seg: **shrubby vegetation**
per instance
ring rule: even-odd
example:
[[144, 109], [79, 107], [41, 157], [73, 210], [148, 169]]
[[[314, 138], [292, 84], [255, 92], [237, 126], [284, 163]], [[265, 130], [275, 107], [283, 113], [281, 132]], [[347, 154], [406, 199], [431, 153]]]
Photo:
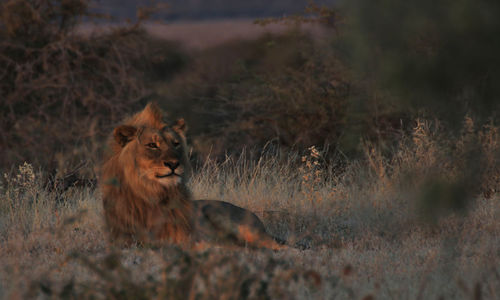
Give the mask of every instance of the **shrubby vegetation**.
[[2, 71], [0, 78], [0, 144], [3, 151], [0, 161], [1, 168], [8, 168], [13, 164], [28, 160], [52, 171], [58, 169], [63, 172], [69, 167], [79, 164], [81, 160], [95, 159], [98, 145], [116, 123], [127, 114], [143, 105], [147, 94], [145, 83], [151, 76], [166, 76], [182, 64], [182, 56], [167, 42], [155, 41], [149, 37], [135, 24], [120, 26], [105, 34], [88, 36], [76, 35], [75, 28], [85, 18], [99, 17], [88, 13], [88, 0], [54, 1], [11, 0], [2, 2], [0, 6], [0, 64]]
[[269, 141], [286, 149], [305, 149], [312, 145], [320, 145], [335, 144], [342, 130], [345, 126], [347, 99], [349, 92], [349, 82], [344, 80], [342, 63], [329, 53], [318, 47], [311, 38], [298, 31], [292, 31], [284, 36], [267, 35], [255, 41], [235, 42], [204, 51], [197, 56], [190, 67], [171, 82], [159, 88], [158, 92], [163, 103], [183, 103], [181, 107], [171, 106], [171, 111], [186, 115], [191, 126], [190, 132], [195, 138], [197, 150], [205, 155], [209, 154], [217, 156], [239, 152], [244, 148], [261, 150]]
[[[0, 62], [6, 71], [2, 75], [0, 94], [1, 132], [0, 140], [5, 152], [0, 163], [4, 169], [29, 160], [52, 172], [66, 172], [84, 161], [98, 162], [100, 146], [113, 125], [151, 100], [156, 100], [173, 115], [186, 116], [195, 153], [202, 158], [211, 155], [222, 159], [226, 153], [238, 153], [244, 148], [259, 152], [265, 145], [302, 151], [313, 145], [329, 150], [329, 155], [356, 158], [361, 157], [363, 140], [383, 148], [385, 155], [391, 155], [392, 147], [416, 125], [415, 119], [439, 119], [442, 126], [458, 134], [465, 116], [472, 118], [478, 126], [498, 124], [494, 79], [498, 67], [494, 58], [496, 43], [488, 43], [496, 28], [488, 18], [475, 23], [480, 12], [489, 8], [494, 11], [496, 7], [485, 2], [471, 10], [466, 10], [468, 1], [455, 6], [453, 14], [440, 6], [418, 5], [411, 9], [404, 5], [392, 5], [390, 1], [373, 7], [363, 1], [351, 3], [340, 10], [310, 5], [306, 15], [259, 21], [263, 23], [284, 21], [291, 24], [291, 31], [282, 35], [268, 35], [254, 41], [234, 41], [208, 49], [186, 52], [173, 43], [152, 38], [136, 23], [116, 26], [100, 34], [76, 34], [76, 26], [85, 18], [105, 17], [89, 13], [89, 1], [45, 1], [11, 0], [2, 4], [1, 49]], [[330, 28], [331, 39], [320, 42], [297, 29], [301, 22], [316, 22]], [[431, 36], [443, 42], [433, 46], [421, 36]], [[377, 24], [377, 9], [385, 10], [384, 22]], [[440, 12], [447, 17], [436, 20], [428, 16]], [[82, 173], [93, 177], [91, 167]], [[145, 16], [152, 11], [142, 9], [140, 16]]]

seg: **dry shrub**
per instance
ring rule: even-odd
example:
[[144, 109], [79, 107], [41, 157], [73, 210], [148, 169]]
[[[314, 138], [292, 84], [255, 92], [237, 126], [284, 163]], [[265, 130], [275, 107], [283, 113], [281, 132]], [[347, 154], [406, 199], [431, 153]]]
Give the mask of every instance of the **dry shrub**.
[[266, 35], [255, 41], [236, 41], [200, 52], [190, 67], [171, 82], [158, 91], [169, 111], [182, 113], [190, 125], [190, 133], [195, 143], [195, 148], [204, 156], [208, 155], [223, 156], [225, 152], [238, 153], [242, 148], [261, 149], [271, 140], [282, 147], [304, 149], [312, 145], [335, 144], [343, 128], [347, 98], [349, 94], [349, 83], [344, 78], [344, 67], [336, 58], [334, 54], [323, 49], [310, 37], [298, 31], [293, 30], [283, 35]]
[[0, 4], [0, 90], [0, 146], [4, 150], [0, 159], [0, 167], [6, 167], [26, 160], [34, 163], [38, 163], [52, 170], [74, 164], [83, 158], [95, 158], [99, 142], [110, 130], [111, 125], [122, 119], [125, 114], [141, 106], [138, 102], [146, 95], [143, 76], [147, 69], [158, 64], [156, 76], [166, 76], [167, 71], [176, 66], [177, 59], [172, 57], [168, 43], [155, 43], [140, 30], [139, 24], [118, 26], [102, 34], [79, 35], [75, 34], [75, 27], [82, 19], [95, 17], [88, 12], [89, 0], [10, 0]]

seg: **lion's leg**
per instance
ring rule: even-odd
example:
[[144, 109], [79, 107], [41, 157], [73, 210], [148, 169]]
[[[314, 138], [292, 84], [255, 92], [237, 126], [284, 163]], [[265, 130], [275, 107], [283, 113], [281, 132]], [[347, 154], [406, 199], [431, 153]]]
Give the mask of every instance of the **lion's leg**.
[[266, 233], [265, 234], [257, 232], [251, 228], [246, 225], [238, 225], [238, 235], [239, 239], [244, 241], [250, 245], [254, 246], [258, 248], [266, 248], [274, 250], [280, 250], [288, 248], [288, 246], [277, 243], [271, 236]]

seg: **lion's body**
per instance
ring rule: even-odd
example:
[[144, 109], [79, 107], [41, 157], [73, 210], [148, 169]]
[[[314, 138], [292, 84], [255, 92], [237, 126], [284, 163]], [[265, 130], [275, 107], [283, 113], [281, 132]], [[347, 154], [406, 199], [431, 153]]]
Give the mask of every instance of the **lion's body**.
[[264, 226], [254, 213], [226, 202], [211, 200], [201, 200], [193, 201], [190, 193], [185, 184], [186, 173], [190, 170], [185, 148], [186, 144], [184, 134], [185, 126], [183, 120], [170, 127], [163, 122], [161, 111], [153, 105], [148, 105], [143, 111], [137, 114], [115, 129], [109, 146], [112, 152], [102, 166], [100, 181], [103, 198], [104, 215], [112, 240], [128, 243], [157, 243], [170, 242], [186, 246], [192, 245], [197, 242], [208, 242], [223, 243], [229, 241], [235, 244], [276, 249], [282, 248], [266, 231]]

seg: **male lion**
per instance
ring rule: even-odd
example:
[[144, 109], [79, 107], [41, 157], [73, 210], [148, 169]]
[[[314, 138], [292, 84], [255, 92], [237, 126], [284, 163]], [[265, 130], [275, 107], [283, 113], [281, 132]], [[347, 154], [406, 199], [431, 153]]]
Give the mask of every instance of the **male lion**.
[[235, 244], [258, 248], [263, 247], [274, 249], [285, 247], [276, 242], [267, 232], [263, 224], [256, 215], [249, 211], [226, 202], [213, 200], [203, 200], [193, 201], [190, 193], [185, 184], [185, 178], [190, 170], [186, 151], [185, 124], [182, 119], [170, 126], [163, 121], [160, 109], [155, 105], [150, 103], [143, 110], [127, 120], [121, 125], [115, 128], [109, 144], [112, 153], [105, 161], [101, 169], [100, 186], [102, 191], [105, 219], [110, 232], [111, 239], [127, 244], [136, 243], [154, 243], [171, 242], [186, 246], [199, 245], [203, 243], [220, 243], [230, 241]]

